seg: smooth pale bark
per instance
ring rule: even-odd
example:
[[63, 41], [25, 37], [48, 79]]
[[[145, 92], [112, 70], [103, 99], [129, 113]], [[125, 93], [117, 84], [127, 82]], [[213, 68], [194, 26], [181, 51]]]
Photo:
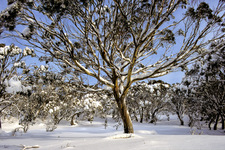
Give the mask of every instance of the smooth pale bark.
[[125, 99], [117, 99], [116, 102], [117, 100], [117, 104], [119, 109], [120, 115], [122, 119], [124, 127], [124, 133], [134, 133], [133, 126], [129, 113], [127, 109], [127, 105], [126, 104]]
[[120, 95], [120, 90], [118, 84], [118, 82], [115, 77], [114, 82], [115, 80], [114, 85], [113, 91], [115, 100], [116, 100], [117, 104], [120, 114], [121, 118], [123, 122], [124, 128], [124, 133], [134, 133], [133, 125], [131, 119], [130, 115], [127, 108], [126, 101], [126, 94], [122, 95]]

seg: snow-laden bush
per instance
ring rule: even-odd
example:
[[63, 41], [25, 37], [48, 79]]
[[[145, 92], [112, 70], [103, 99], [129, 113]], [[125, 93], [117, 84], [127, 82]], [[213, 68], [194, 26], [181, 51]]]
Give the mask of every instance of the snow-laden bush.
[[151, 123], [156, 123], [157, 119], [157, 114], [163, 111], [166, 111], [168, 102], [168, 92], [167, 92], [170, 86], [170, 85], [161, 81], [155, 81], [153, 80], [147, 83], [145, 82], [138, 83], [132, 86], [131, 88], [131, 92], [128, 94], [127, 101], [132, 119], [136, 120], [137, 122], [140, 118], [140, 122], [143, 122], [144, 120], [148, 122], [150, 120]]
[[169, 90], [170, 95], [169, 98], [169, 106], [170, 112], [175, 113], [177, 114], [179, 121], [180, 119], [180, 124], [183, 125], [184, 125], [184, 116], [186, 113], [187, 102], [186, 93], [185, 95], [187, 88], [187, 87], [180, 84], [173, 84], [171, 88]]
[[[30, 51], [27, 55], [23, 55], [24, 52], [28, 51], [28, 47], [23, 50], [17, 46], [16, 47], [13, 43], [9, 46], [8, 46], [4, 44], [0, 44], [0, 100], [1, 98], [0, 105], [0, 112], [1, 116], [0, 117], [3, 116], [8, 115], [10, 109], [15, 108], [14, 110], [18, 110], [17, 105], [18, 99], [16, 95], [16, 93], [27, 93], [31, 90], [31, 86], [27, 86], [22, 84], [22, 80], [23, 76], [19, 75], [18, 70], [22, 69], [24, 70], [28, 70], [26, 64], [23, 60], [23, 59], [29, 55], [34, 56], [36, 56], [35, 55], [34, 51], [30, 50]], [[28, 72], [24, 72], [24, 74], [22, 75], [24, 75]]]

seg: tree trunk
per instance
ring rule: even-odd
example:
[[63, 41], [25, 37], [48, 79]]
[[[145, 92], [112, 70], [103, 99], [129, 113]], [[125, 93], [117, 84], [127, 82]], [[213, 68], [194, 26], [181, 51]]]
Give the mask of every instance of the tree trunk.
[[126, 104], [125, 99], [116, 99], [120, 114], [121, 117], [123, 122], [124, 128], [124, 133], [134, 133], [133, 126], [129, 113], [127, 109], [127, 108]]
[[214, 126], [214, 130], [217, 130], [217, 126], [219, 119], [219, 114], [217, 114], [216, 119]]
[[150, 116], [150, 112], [148, 107], [146, 110], [145, 121], [148, 122], [149, 121], [151, 117]]
[[157, 119], [156, 114], [158, 110], [157, 108], [152, 114], [151, 116], [151, 120], [150, 123], [156, 123]]
[[189, 125], [189, 127], [193, 127], [194, 125], [194, 120], [192, 116], [190, 115], [188, 115], [189, 119], [188, 127]]
[[223, 129], [225, 128], [225, 124], [224, 126], [225, 121], [223, 116], [225, 115], [221, 114], [221, 116], [222, 128]]
[[143, 110], [144, 112], [144, 108], [142, 106], [141, 110], [140, 123], [143, 123], [143, 119], [144, 115]]
[[74, 120], [74, 119], [77, 114], [75, 113], [76, 114], [72, 115], [70, 125], [75, 125]]
[[0, 130], [2, 128], [1, 117], [0, 115]]
[[180, 125], [184, 125], [184, 123], [183, 119], [180, 114], [179, 112], [176, 112], [180, 121]]
[[213, 122], [213, 118], [211, 118], [208, 125], [208, 126], [211, 131], [211, 123]]

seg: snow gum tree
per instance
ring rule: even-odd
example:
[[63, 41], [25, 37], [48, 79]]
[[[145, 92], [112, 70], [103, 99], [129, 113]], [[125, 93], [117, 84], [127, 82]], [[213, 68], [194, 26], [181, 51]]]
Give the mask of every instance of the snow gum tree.
[[181, 84], [176, 84], [172, 85], [172, 86], [169, 91], [170, 91], [169, 104], [170, 102], [171, 111], [176, 113], [178, 117], [178, 118], [180, 121], [180, 125], [184, 125], [184, 121], [183, 118], [186, 112], [186, 100], [187, 102], [186, 97], [186, 92], [188, 92], [184, 90], [183, 91], [182, 86], [179, 85]]
[[[214, 31], [220, 31], [220, 26], [224, 16], [221, 12], [224, 8], [224, 1], [219, 1], [214, 11], [204, 2], [192, 7], [187, 0], [143, 0], [139, 1], [131, 0], [124, 0], [120, 1], [116, 0], [109, 1], [105, 0], [40, 0], [12, 0], [8, 1], [10, 5], [0, 16], [3, 28], [9, 29], [14, 37], [22, 38], [35, 48], [45, 52], [53, 57], [58, 61], [66, 64], [76, 72], [88, 75], [92, 77], [102, 84], [109, 87], [113, 91], [115, 100], [118, 106], [123, 123], [125, 133], [134, 133], [133, 129], [132, 122], [127, 109], [126, 100], [127, 93], [133, 83], [144, 79], [153, 78], [165, 75], [172, 71], [184, 66], [197, 57], [196, 53], [200, 51], [204, 54], [202, 48], [208, 45], [209, 41], [217, 38], [221, 38], [220, 32], [213, 34], [208, 34]], [[14, 26], [19, 24], [27, 27], [23, 30], [20, 30]], [[10, 19], [10, 14], [16, 19]]]
[[224, 129], [225, 105], [225, 85], [224, 87], [225, 77], [224, 67], [225, 59], [225, 41], [223, 40], [213, 41], [210, 47], [210, 53], [206, 55], [194, 64], [190, 70], [186, 72], [186, 75], [182, 82], [191, 93], [189, 94], [190, 98], [198, 100], [190, 101], [190, 105], [198, 104], [198, 108], [202, 118], [202, 120], [208, 121], [209, 128], [211, 129], [211, 123], [215, 122], [214, 127], [216, 131], [219, 120], [221, 120], [222, 124], [222, 129]]

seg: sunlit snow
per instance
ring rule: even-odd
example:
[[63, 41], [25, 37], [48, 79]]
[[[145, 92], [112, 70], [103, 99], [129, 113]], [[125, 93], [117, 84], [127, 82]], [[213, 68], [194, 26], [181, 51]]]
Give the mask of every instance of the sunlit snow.
[[87, 121], [79, 121], [77, 125], [71, 127], [68, 122], [63, 121], [54, 132], [46, 132], [46, 126], [42, 123], [37, 121], [35, 125], [31, 127], [28, 133], [17, 132], [13, 137], [11, 131], [19, 126], [15, 123], [9, 123], [13, 121], [7, 120], [3, 121], [3, 130], [0, 130], [0, 149], [7, 150], [19, 150], [25, 147], [35, 148], [38, 150], [65, 150], [69, 149], [78, 150], [127, 150], [125, 149], [134, 150], [213, 150], [211, 149], [220, 150], [224, 150], [225, 144], [225, 138], [223, 130], [211, 131], [206, 128], [199, 130], [195, 128], [191, 129], [187, 126], [180, 126], [176, 116], [171, 116], [171, 120], [167, 121], [164, 116], [161, 116], [159, 122], [155, 125], [147, 123], [134, 123], [135, 134], [123, 134], [123, 130], [121, 125], [116, 131], [115, 125], [118, 124], [109, 118], [108, 121], [107, 128], [104, 124], [104, 119], [96, 119], [91, 123]]

